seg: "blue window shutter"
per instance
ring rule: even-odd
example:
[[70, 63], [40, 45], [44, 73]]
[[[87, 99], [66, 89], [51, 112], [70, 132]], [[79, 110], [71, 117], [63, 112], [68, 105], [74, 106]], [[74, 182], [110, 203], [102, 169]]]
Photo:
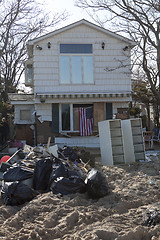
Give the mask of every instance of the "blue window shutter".
[[113, 114], [112, 103], [106, 103], [106, 120], [111, 119], [113, 118]]
[[53, 103], [52, 106], [52, 129], [53, 133], [59, 133], [59, 104], [57, 103]]

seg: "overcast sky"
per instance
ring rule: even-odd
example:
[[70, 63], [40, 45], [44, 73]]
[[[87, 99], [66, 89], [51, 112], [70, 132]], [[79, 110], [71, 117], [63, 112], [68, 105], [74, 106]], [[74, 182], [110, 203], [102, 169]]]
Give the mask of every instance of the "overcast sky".
[[[46, 7], [49, 11], [54, 13], [60, 11], [65, 10], [70, 14], [69, 19], [62, 23], [62, 27], [72, 23], [78, 21], [82, 19], [85, 19], [89, 21], [93, 21], [86, 12], [86, 11], [80, 8], [74, 6], [74, 0], [45, 0], [46, 6]], [[44, 0], [40, 0], [42, 1]]]

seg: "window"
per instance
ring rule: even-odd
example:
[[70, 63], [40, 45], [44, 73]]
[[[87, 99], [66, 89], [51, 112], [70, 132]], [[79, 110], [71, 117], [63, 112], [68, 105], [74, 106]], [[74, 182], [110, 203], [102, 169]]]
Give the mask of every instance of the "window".
[[106, 103], [106, 120], [114, 118], [113, 117], [113, 110], [112, 103]]
[[73, 105], [73, 131], [79, 131], [79, 109], [77, 105]]
[[65, 84], [92, 84], [94, 83], [93, 74], [93, 61], [92, 48], [92, 44], [60, 44], [60, 83]]
[[91, 55], [92, 51], [92, 44], [60, 44], [60, 53], [66, 53], [81, 54], [88, 54], [90, 53]]
[[26, 65], [25, 80], [25, 84], [28, 85], [32, 85], [33, 83], [33, 68], [32, 64], [28, 64]]
[[62, 110], [61, 108], [62, 114], [62, 131], [70, 131], [70, 105], [68, 104], [62, 104]]
[[80, 120], [79, 109], [82, 108], [86, 109], [91, 107], [93, 111], [93, 104], [61, 104], [60, 110], [61, 112], [61, 128], [60, 126], [61, 131], [72, 131], [79, 132], [80, 126]]
[[20, 120], [31, 120], [31, 117], [30, 110], [20, 110]]
[[60, 59], [60, 77], [61, 83], [68, 84], [66, 83], [70, 83], [70, 60], [68, 56], [61, 56]]
[[72, 56], [71, 61], [72, 59], [72, 64], [71, 62], [72, 68], [72, 83], [81, 83], [82, 81], [82, 70], [81, 61], [81, 57], [79, 56]]
[[87, 83], [93, 83], [93, 57], [89, 56], [84, 56], [83, 58], [84, 64], [83, 62], [84, 70], [84, 82]]

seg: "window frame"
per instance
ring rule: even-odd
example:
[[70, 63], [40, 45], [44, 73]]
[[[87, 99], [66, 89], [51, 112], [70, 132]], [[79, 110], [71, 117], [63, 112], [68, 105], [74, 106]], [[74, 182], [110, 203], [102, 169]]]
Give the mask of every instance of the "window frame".
[[[93, 44], [91, 43], [60, 43], [60, 53], [69, 54], [92, 54], [93, 52]], [[64, 47], [67, 47], [68, 45], [68, 49]], [[80, 47], [79, 49], [75, 47]], [[88, 45], [88, 49], [87, 47]]]
[[[35, 122], [35, 114], [34, 114], [35, 112], [34, 105], [28, 105], [30, 106], [25, 105], [27, 106], [23, 105], [25, 106], [17, 106], [15, 109], [15, 110], [17, 113], [17, 118], [15, 118], [15, 123], [18, 124], [34, 124]], [[21, 113], [20, 112], [24, 110], [26, 110], [30, 112], [30, 120], [21, 120], [20, 117]]]
[[[73, 112], [72, 114], [73, 110], [73, 104], [69, 103], [60, 103], [59, 106], [59, 132], [63, 132], [61, 133], [66, 132], [73, 132]], [[63, 104], [68, 104], [70, 107], [70, 130], [62, 130], [62, 105], [65, 105]]]
[[[32, 58], [28, 59], [25, 63], [25, 85], [28, 86], [33, 86], [34, 80], [34, 74], [33, 59]], [[30, 71], [31, 75], [31, 80], [30, 82], [28, 76], [29, 76], [28, 72], [30, 69], [31, 73]]]
[[[60, 103], [59, 106], [59, 132], [61, 133], [65, 133], [69, 132], [69, 133], [71, 132], [75, 133], [79, 133], [79, 130], [74, 130], [73, 119], [73, 105], [76, 105], [77, 103]], [[69, 104], [70, 108], [70, 130], [62, 130], [62, 105], [64, 104]], [[84, 106], [89, 105], [95, 105], [92, 103], [79, 103], [77, 104], [79, 105], [83, 105], [81, 106], [86, 105]]]
[[[31, 119], [31, 110], [29, 109], [20, 109], [20, 117], [19, 115], [20, 121], [29, 121], [30, 123]], [[21, 118], [23, 114], [21, 113], [23, 112], [25, 112], [23, 111], [28, 112], [29, 118], [28, 120], [27, 118], [23, 119]]]
[[[94, 61], [93, 48], [93, 44], [89, 44], [87, 45], [91, 45], [92, 53], [61, 53], [61, 44], [59, 44], [59, 81], [60, 85], [89, 85], [93, 85], [95, 84], [94, 73]], [[81, 57], [81, 71], [82, 81], [77, 83], [75, 82], [73, 83], [72, 64], [72, 57], [76, 57], [75, 56]], [[63, 57], [64, 56], [69, 57], [69, 68], [70, 78], [68, 82], [61, 82], [61, 57]], [[92, 57], [92, 78], [93, 78], [92, 82], [85, 82], [85, 74], [84, 57], [85, 57], [88, 56]], [[77, 44], [72, 44], [75, 45]], [[77, 45], [79, 45], [78, 43]]]

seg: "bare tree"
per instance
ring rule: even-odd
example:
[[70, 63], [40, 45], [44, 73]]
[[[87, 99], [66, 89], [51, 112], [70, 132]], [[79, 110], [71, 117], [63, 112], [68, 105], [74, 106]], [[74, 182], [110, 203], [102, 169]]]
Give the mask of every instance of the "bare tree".
[[[94, 19], [98, 19], [99, 23], [103, 11], [103, 24], [110, 22], [114, 23], [113, 25], [118, 31], [122, 33], [126, 33], [131, 39], [137, 43], [137, 47], [134, 48], [134, 57], [132, 58], [134, 66], [139, 71], [143, 71], [145, 74], [149, 83], [151, 91], [159, 104], [160, 106], [160, 1], [158, 0], [77, 0], [75, 2], [77, 6], [85, 9], [90, 12], [90, 14]], [[100, 12], [101, 14], [97, 14]]]
[[3, 101], [7, 101], [9, 92], [13, 92], [17, 91], [20, 81], [22, 75], [24, 71], [24, 62], [27, 58], [26, 51], [26, 42], [30, 39], [41, 35], [46, 33], [54, 27], [54, 28], [62, 21], [66, 20], [68, 15], [65, 11], [60, 13], [51, 14], [46, 11], [43, 5], [36, 2], [36, 0], [1, 0], [0, 3], [0, 59], [0, 81], [2, 97]]

